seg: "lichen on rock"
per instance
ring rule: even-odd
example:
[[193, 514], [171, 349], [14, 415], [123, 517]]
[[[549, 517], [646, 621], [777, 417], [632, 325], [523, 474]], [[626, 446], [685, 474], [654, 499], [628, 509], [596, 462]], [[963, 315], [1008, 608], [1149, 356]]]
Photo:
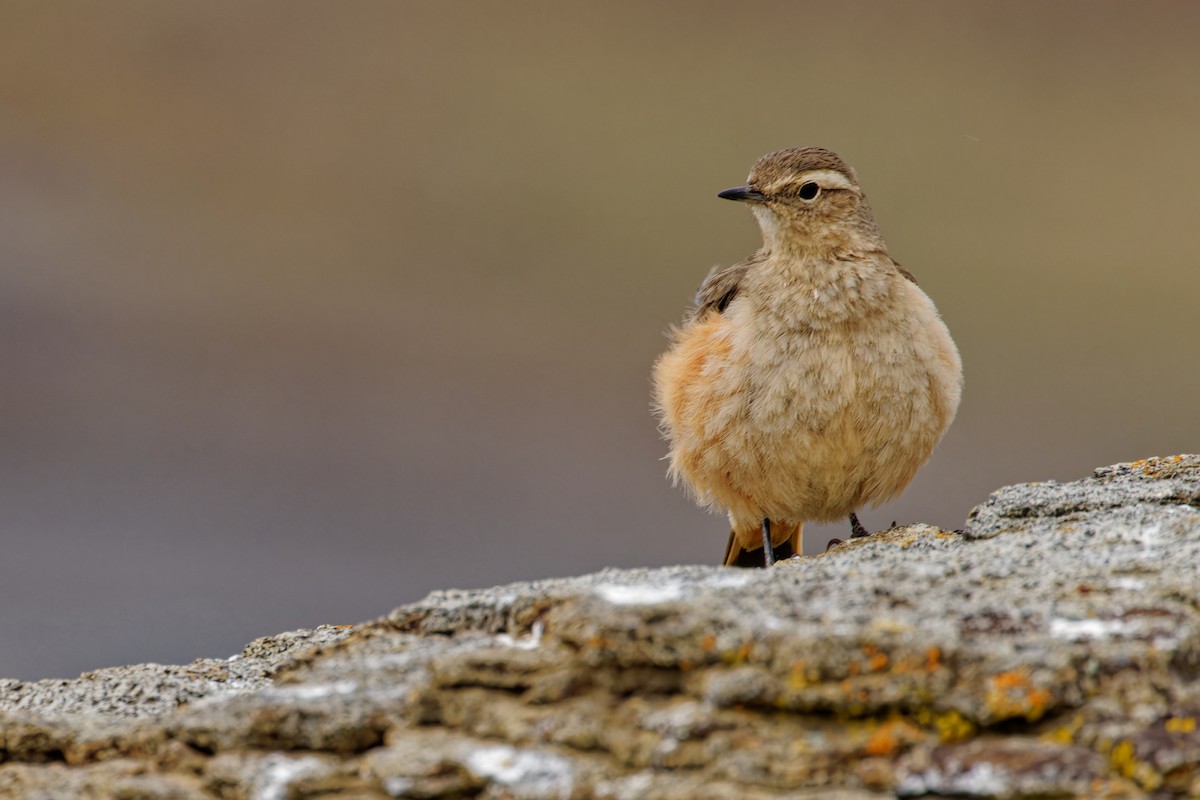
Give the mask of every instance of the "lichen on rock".
[[622, 570], [473, 591], [439, 592], [373, 622], [285, 634], [251, 643], [240, 656], [177, 667], [147, 665], [91, 672], [74, 681], [0, 682], [0, 797], [287, 798], [310, 797], [697, 798], [1068, 797], [1186, 797], [1200, 795], [1200, 581], [1200, 456], [1186, 455], [1106, 467], [1083, 481], [1023, 484], [999, 490], [972, 512], [962, 534], [916, 524], [843, 544], [817, 557], [794, 558], [760, 572], [707, 567]]

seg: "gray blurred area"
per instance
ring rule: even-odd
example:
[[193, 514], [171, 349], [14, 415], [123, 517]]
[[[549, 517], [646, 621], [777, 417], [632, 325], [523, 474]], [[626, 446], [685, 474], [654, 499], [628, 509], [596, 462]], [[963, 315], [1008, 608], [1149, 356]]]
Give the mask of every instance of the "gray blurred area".
[[[745, 257], [759, 242], [750, 214], [714, 193], [741, 182], [758, 155], [787, 145], [823, 144], [856, 166], [893, 252], [936, 301], [963, 351], [967, 387], [957, 424], [902, 500], [862, 515], [869, 527], [916, 520], [959, 528], [970, 508], [1004, 483], [1081, 477], [1097, 465], [1200, 449], [1200, 213], [1200, 5], [1168, 2], [879, 3], [147, 3], [9, 3], [0, 12], [0, 677], [64, 677], [106, 665], [233, 654], [247, 639], [301, 626], [365, 620], [437, 588], [478, 586], [620, 566], [716, 562], [726, 541], [723, 519], [702, 512], [668, 484], [648, 397], [650, 367], [707, 269]], [[811, 526], [806, 546], [818, 549], [843, 526]]]

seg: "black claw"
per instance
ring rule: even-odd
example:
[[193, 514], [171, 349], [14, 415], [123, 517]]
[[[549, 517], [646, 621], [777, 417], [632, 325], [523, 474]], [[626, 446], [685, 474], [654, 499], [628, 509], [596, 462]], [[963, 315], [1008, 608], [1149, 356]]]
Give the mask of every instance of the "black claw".
[[852, 532], [852, 538], [859, 538], [869, 536], [870, 534], [860, 522], [855, 513], [851, 512], [849, 516]]
[[835, 538], [830, 540], [827, 544], [826, 551], [828, 551], [834, 547], [841, 544], [843, 540]]

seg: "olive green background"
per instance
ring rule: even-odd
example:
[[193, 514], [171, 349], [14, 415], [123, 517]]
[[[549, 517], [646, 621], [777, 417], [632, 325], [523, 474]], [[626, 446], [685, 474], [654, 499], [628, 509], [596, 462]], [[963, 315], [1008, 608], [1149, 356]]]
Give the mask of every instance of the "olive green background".
[[[870, 527], [917, 520], [960, 528], [970, 508], [1003, 483], [1080, 477], [1099, 464], [1200, 449], [1200, 49], [1200, 5], [1170, 2], [675, 3], [9, 2], [0, 14], [0, 677], [58, 677], [116, 663], [230, 655], [247, 639], [295, 627], [364, 620], [436, 588], [477, 586], [619, 566], [717, 561], [726, 539], [722, 518], [699, 512], [664, 479], [664, 451], [648, 409], [650, 365], [707, 269], [746, 256], [759, 241], [749, 213], [714, 194], [742, 181], [757, 156], [786, 145], [826, 145], [856, 167], [895, 257], [918, 276], [957, 338], [967, 370], [964, 404], [950, 433], [903, 499], [862, 516]], [[819, 550], [842, 526], [814, 526], [806, 544]]]

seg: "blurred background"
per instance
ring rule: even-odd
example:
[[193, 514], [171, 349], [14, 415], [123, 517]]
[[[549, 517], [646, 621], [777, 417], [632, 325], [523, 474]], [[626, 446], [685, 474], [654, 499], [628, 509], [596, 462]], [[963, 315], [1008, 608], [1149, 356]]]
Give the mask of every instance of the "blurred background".
[[[757, 156], [783, 146], [821, 144], [857, 167], [891, 249], [939, 305], [967, 365], [964, 404], [950, 434], [901, 500], [862, 515], [873, 529], [915, 520], [960, 528], [971, 508], [1004, 483], [1084, 477], [1096, 465], [1200, 449], [1198, 338], [1200, 146], [1200, 5], [1168, 2], [679, 3], [147, 2], [6, 4], [0, 15], [0, 677], [66, 677], [104, 665], [230, 655], [256, 635], [375, 617], [431, 591], [629, 566], [719, 561], [727, 529], [669, 486], [649, 402], [649, 368], [709, 267], [742, 259], [760, 241], [749, 212], [714, 195], [742, 182]], [[847, 532], [840, 526], [810, 526], [809, 549]]]

